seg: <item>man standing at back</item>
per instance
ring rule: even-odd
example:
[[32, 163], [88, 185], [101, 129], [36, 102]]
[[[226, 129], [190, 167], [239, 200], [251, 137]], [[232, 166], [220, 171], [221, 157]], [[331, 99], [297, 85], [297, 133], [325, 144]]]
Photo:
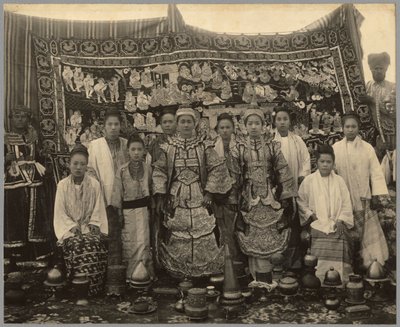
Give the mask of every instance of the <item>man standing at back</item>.
[[126, 163], [129, 159], [127, 151], [127, 140], [120, 137], [121, 123], [121, 117], [117, 109], [111, 109], [106, 112], [104, 120], [105, 132], [105, 136], [97, 139], [90, 142], [88, 148], [89, 155], [88, 172], [94, 175], [100, 183], [104, 195], [108, 221], [109, 235], [109, 265], [121, 265], [121, 247], [120, 228], [122, 223], [116, 212], [114, 212], [111, 202], [114, 180], [118, 167]]

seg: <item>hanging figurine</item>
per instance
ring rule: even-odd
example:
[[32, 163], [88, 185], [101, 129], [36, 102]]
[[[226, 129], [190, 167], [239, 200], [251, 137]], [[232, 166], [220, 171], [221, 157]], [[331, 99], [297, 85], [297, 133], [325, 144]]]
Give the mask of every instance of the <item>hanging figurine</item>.
[[172, 103], [175, 104], [181, 103], [182, 98], [181, 91], [180, 91], [178, 86], [177, 83], [170, 83], [170, 90], [169, 92]]
[[329, 135], [331, 132], [332, 125], [333, 121], [333, 117], [326, 111], [325, 111], [321, 118], [322, 120], [323, 126], [323, 130], [325, 134], [325, 135]]
[[131, 72], [129, 84], [133, 89], [140, 89], [141, 87], [140, 76], [139, 72], [135, 69], [134, 68]]
[[337, 110], [333, 119], [333, 130], [335, 133], [339, 133], [343, 131], [342, 126], [342, 120], [339, 112]]
[[149, 88], [153, 87], [154, 83], [151, 76], [151, 69], [148, 67], [147, 66], [141, 74], [141, 83], [144, 87]]
[[181, 64], [179, 67], [179, 75], [183, 78], [190, 81], [192, 80], [192, 77], [191, 72], [189, 68], [186, 63], [185, 64]]
[[312, 128], [310, 131], [310, 133], [315, 134], [321, 134], [319, 127], [321, 117], [321, 113], [317, 112], [315, 107], [312, 107], [311, 110], [310, 116], [312, 123]]
[[77, 132], [78, 133], [80, 132], [82, 124], [82, 115], [80, 111], [81, 110], [75, 110], [73, 114], [70, 118], [70, 123], [72, 128], [74, 128]]
[[150, 95], [148, 96], [149, 106], [154, 108], [155, 107], [159, 106], [158, 97], [157, 95], [158, 91], [156, 88], [152, 88]]
[[226, 100], [232, 97], [232, 91], [230, 83], [228, 80], [224, 80], [222, 83], [221, 88], [221, 96], [220, 96], [222, 100]]
[[192, 65], [191, 69], [192, 75], [192, 80], [195, 82], [200, 82], [202, 77], [202, 70], [198, 62], [196, 60]]
[[136, 113], [134, 117], [134, 127], [137, 129], [142, 130], [146, 128], [144, 116], [142, 114]]
[[65, 66], [62, 75], [63, 79], [67, 91], [74, 91], [73, 83], [72, 80], [74, 73], [71, 69], [71, 67], [69, 66]]
[[129, 112], [136, 112], [137, 106], [136, 108], [135, 102], [136, 104], [136, 100], [131, 91], [127, 91], [125, 95], [124, 109], [128, 111]]
[[114, 103], [119, 101], [119, 86], [120, 76], [116, 75], [111, 78], [111, 79], [108, 83], [109, 88], [110, 92], [111, 103]]
[[88, 99], [91, 97], [94, 91], [94, 80], [92, 74], [88, 73], [84, 79], [83, 81], [86, 97]]
[[147, 110], [149, 106], [149, 102], [148, 98], [144, 93], [143, 91], [139, 91], [139, 93], [137, 99], [137, 107], [141, 110]]
[[242, 100], [247, 103], [251, 103], [255, 94], [255, 92], [250, 82], [246, 83], [244, 91], [243, 90]]
[[211, 80], [212, 76], [212, 71], [209, 63], [208, 62], [204, 62], [202, 69], [201, 78], [203, 82], [209, 82]]
[[97, 99], [98, 103], [101, 103], [101, 99], [106, 103], [108, 103], [108, 101], [107, 101], [104, 93], [107, 88], [107, 84], [105, 84], [105, 82], [103, 78], [99, 78], [98, 81], [98, 83], [94, 86], [94, 90], [97, 96]]
[[71, 126], [67, 127], [65, 132], [64, 133], [64, 139], [70, 151], [73, 149], [76, 143], [77, 133], [76, 134], [76, 129]]
[[212, 76], [212, 88], [215, 89], [220, 89], [222, 85], [223, 79], [223, 77], [219, 69], [216, 69], [213, 75]]
[[154, 132], [154, 131], [156, 127], [156, 121], [154, 117], [153, 118], [153, 113], [149, 112], [146, 115], [146, 121], [147, 131], [149, 131]]
[[121, 112], [121, 114], [120, 114], [122, 122], [121, 123], [121, 132], [126, 136], [128, 136], [132, 134], [134, 130], [134, 129], [130, 121], [129, 121], [125, 112]]
[[247, 135], [247, 130], [245, 126], [244, 119], [243, 121], [243, 116], [241, 116], [238, 123], [238, 126], [240, 130], [242, 135]]
[[81, 92], [81, 88], [85, 87], [84, 86], [84, 82], [83, 84], [84, 78], [84, 74], [81, 69], [81, 67], [76, 67], [73, 75], [76, 88], [75, 89], [76, 92]]
[[172, 87], [171, 89], [172, 85], [167, 77], [162, 81], [164, 81], [164, 85], [162, 88], [162, 95], [163, 93], [162, 100], [162, 105], [165, 106], [176, 104], [173, 99], [171, 95]]

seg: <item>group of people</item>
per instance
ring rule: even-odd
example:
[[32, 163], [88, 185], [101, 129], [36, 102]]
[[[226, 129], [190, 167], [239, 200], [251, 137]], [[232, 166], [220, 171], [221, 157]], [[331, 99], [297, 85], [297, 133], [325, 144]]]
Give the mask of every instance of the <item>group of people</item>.
[[[274, 108], [274, 134], [264, 132], [265, 117], [262, 109], [251, 105], [245, 111], [243, 118], [248, 133], [246, 137], [235, 134], [234, 119], [228, 114], [220, 114], [216, 128], [217, 138], [210, 139], [195, 131], [197, 120], [195, 111], [188, 107], [179, 108], [176, 112], [165, 110], [160, 117], [164, 133], [155, 140], [147, 151], [141, 138], [134, 133], [127, 141], [119, 136], [121, 119], [118, 111], [108, 110], [105, 119], [105, 136], [89, 143], [88, 149], [78, 143], [71, 152], [70, 176], [60, 181], [57, 187], [54, 215], [54, 227], [69, 273], [80, 271], [86, 272], [91, 282], [91, 294], [98, 294], [104, 281], [107, 265], [125, 264], [127, 283], [133, 278], [135, 267], [142, 262], [152, 280], [157, 279], [157, 268], [161, 268], [174, 277], [201, 277], [222, 273], [224, 265], [224, 246], [227, 246], [235, 263], [247, 268], [254, 280], [259, 280], [272, 271], [272, 256], [278, 252], [284, 255], [286, 269], [300, 269], [304, 253], [300, 236], [309, 233], [311, 253], [318, 257], [317, 276], [322, 278], [330, 266], [335, 266], [345, 282], [359, 260], [365, 268], [375, 259], [383, 265], [388, 258], [388, 247], [374, 207], [375, 199], [388, 198], [388, 191], [383, 173], [373, 147], [359, 136], [360, 121], [357, 115], [350, 113], [343, 117], [344, 138], [332, 146], [320, 145], [317, 155], [317, 170], [311, 174], [310, 155], [302, 139], [291, 132], [290, 114], [284, 106]], [[106, 248], [103, 236], [108, 234], [108, 244]]]

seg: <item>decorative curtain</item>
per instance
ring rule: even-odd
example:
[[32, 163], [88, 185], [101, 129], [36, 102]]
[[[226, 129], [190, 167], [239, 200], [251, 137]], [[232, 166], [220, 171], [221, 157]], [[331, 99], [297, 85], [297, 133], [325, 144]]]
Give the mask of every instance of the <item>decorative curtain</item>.
[[6, 130], [10, 127], [8, 118], [11, 108], [16, 105], [24, 105], [30, 108], [34, 119], [38, 123], [39, 115], [39, 108], [35, 57], [32, 48], [32, 35], [48, 39], [96, 39], [119, 38], [127, 36], [137, 38], [156, 36], [170, 32], [177, 32], [185, 26], [181, 15], [174, 4], [168, 6], [168, 17], [163, 17], [151, 19], [120, 21], [85, 21], [61, 20], [28, 16], [5, 11], [4, 15], [5, 73], [5, 118]]
[[38, 122], [42, 147], [52, 152], [64, 152], [76, 142], [86, 142], [102, 134], [102, 117], [106, 108], [114, 107], [124, 114], [123, 132], [127, 134], [134, 128], [141, 130], [149, 142], [155, 131], [155, 119], [163, 107], [186, 104], [198, 109], [200, 130], [209, 131], [215, 126], [217, 114], [224, 111], [233, 113], [238, 119], [237, 128], [242, 129], [240, 118], [249, 103], [257, 102], [268, 116], [275, 105], [284, 103], [290, 106], [298, 123], [296, 133], [302, 135], [311, 152], [319, 142], [332, 143], [343, 136], [331, 126], [333, 117], [340, 122], [340, 115], [349, 111], [357, 111], [361, 118], [363, 138], [371, 141], [375, 131], [371, 122], [368, 107], [360, 104], [359, 96], [365, 94], [359, 28], [363, 18], [352, 4], [346, 4], [302, 30], [291, 33], [267, 35], [232, 35], [211, 32], [186, 24], [175, 5], [169, 5], [168, 17], [146, 20], [108, 22], [50, 20], [6, 13], [6, 113], [17, 102], [29, 106]]

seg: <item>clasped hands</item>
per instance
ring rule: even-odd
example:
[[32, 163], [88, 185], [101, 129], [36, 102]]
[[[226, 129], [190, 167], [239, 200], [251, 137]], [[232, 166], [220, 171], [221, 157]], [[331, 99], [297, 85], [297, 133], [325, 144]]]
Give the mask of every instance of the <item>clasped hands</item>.
[[[90, 224], [88, 225], [89, 231], [90, 233], [94, 235], [100, 235], [100, 228], [97, 226]], [[81, 236], [82, 234], [81, 229], [77, 226], [76, 226], [72, 228], [71, 227], [70, 232], [76, 236]]]
[[[341, 236], [345, 233], [346, 227], [344, 222], [340, 220], [337, 220], [335, 223], [334, 227], [336, 228], [336, 232], [337, 232], [339, 236]], [[318, 220], [318, 218], [314, 212], [310, 217], [311, 221], [312, 222]]]

